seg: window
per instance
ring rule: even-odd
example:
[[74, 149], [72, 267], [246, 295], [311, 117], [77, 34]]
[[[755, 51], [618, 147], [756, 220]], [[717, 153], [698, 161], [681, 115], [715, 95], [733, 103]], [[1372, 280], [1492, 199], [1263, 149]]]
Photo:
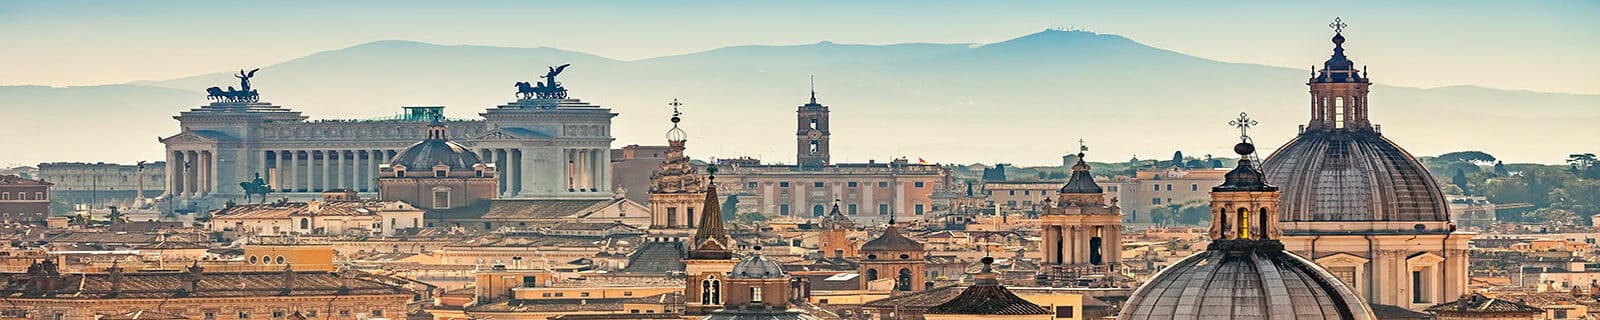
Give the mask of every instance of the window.
[[589, 297], [590, 295], [590, 293], [588, 292], [581, 292], [580, 295], [580, 297]]
[[847, 187], [852, 188], [856, 188], [858, 187], [858, 183], [853, 181], [847, 183]]
[[482, 170], [475, 170], [475, 177], [481, 178], [484, 177], [484, 171]]
[[1009, 190], [1008, 193], [1008, 195], [1013, 196], [1015, 196], [1015, 190]]
[[1413, 303], [1424, 303], [1428, 302], [1426, 298], [1424, 279], [1424, 273], [1421, 271], [1412, 271], [1412, 285]]
[[917, 188], [924, 188], [925, 184], [925, 182], [920, 182], [914, 182], [914, 187]]
[[1554, 309], [1553, 312], [1553, 318], [1556, 319], [1567, 319], [1568, 317], [1568, 310], [1564, 309]]
[[308, 318], [316, 318], [318, 314], [319, 313], [315, 310], [308, 310], [304, 312], [304, 315]]
[[858, 208], [857, 204], [848, 204], [847, 206], [847, 210], [849, 215], [857, 215], [858, 213]]
[[1075, 317], [1075, 311], [1073, 306], [1057, 306], [1055, 310], [1055, 317], [1060, 318], [1066, 318], [1070, 319]]
[[761, 290], [762, 288], [758, 286], [750, 287], [750, 291], [751, 299], [752, 303], [756, 302], [760, 302], [762, 299], [762, 294]]
[[878, 187], [881, 188], [887, 188], [888, 186], [888, 182], [878, 182]]
[[433, 190], [433, 200], [432, 204], [434, 209], [448, 209], [451, 205], [451, 189], [440, 187]]
[[923, 215], [924, 213], [924, 204], [915, 204], [914, 209], [915, 214], [918, 215]]
[[632, 314], [639, 314], [640, 312], [640, 310], [638, 309], [631, 309], [630, 312]]
[[1355, 288], [1355, 277], [1356, 267], [1334, 267], [1332, 268], [1328, 268], [1331, 274], [1341, 281], [1352, 288]]
[[564, 293], [562, 292], [557, 292], [553, 294], [555, 295], [553, 296], [558, 297], [564, 297]]
[[216, 318], [216, 313], [213, 311], [205, 311], [203, 314], [203, 319], [206, 320], [215, 320]]
[[300, 221], [300, 229], [309, 229], [309, 219], [307, 218], [302, 218]]
[[1153, 187], [1153, 191], [1160, 191], [1160, 185], [1158, 184], [1154, 184]]
[[883, 204], [879, 204], [878, 209], [878, 214], [881, 215], [885, 215], [889, 213], [889, 208], [888, 204], [884, 203]]
[[1025, 195], [1029, 195], [1031, 194], [1031, 190], [1024, 190], [1024, 195], [1027, 196]]
[[401, 178], [405, 178], [406, 176], [406, 172], [403, 170], [397, 170], [396, 173], [396, 177]]
[[284, 264], [285, 262], [285, 257], [283, 256], [277, 256], [275, 260], [276, 262], [276, 264]]
[[447, 176], [447, 171], [443, 170], [436, 170], [435, 173], [435, 177], [439, 178], [443, 178]]
[[373, 309], [370, 315], [374, 317], [379, 317], [383, 316], [384, 311], [381, 309]]
[[825, 183], [823, 182], [814, 182], [813, 185], [814, 188], [823, 188], [825, 185]]
[[824, 215], [825, 211], [824, 206], [820, 204], [815, 204], [817, 205], [814, 205], [812, 210], [813, 216], [815, 216], [819, 217], [823, 215]]
[[630, 291], [624, 291], [623, 294], [623, 296], [633, 296], [633, 293]]
[[1107, 189], [1108, 191], [1113, 192], [1117, 192], [1118, 190], [1118, 186], [1108, 186]]
[[677, 211], [675, 207], [667, 207], [666, 210], [666, 223], [669, 228], [676, 226]]
[[349, 317], [350, 315], [350, 311], [347, 309], [343, 309], [338, 312], [340, 317]]
[[1191, 191], [1198, 191], [1198, 184], [1191, 184]]
[[754, 189], [758, 188], [758, 183], [756, 182], [748, 182], [747, 185], [747, 189]]
[[249, 258], [249, 262], [250, 264], [254, 264], [258, 263], [258, 257], [254, 256], [250, 256]]
[[1335, 123], [1334, 121], [1335, 128], [1344, 128], [1346, 120], [1344, 97], [1336, 97], [1334, 101], [1335, 101], [1334, 109], [1335, 115]]
[[1171, 184], [1167, 184], [1166, 186], [1166, 190], [1168, 191], [1172, 191], [1173, 189], [1173, 185]]
[[788, 188], [790, 187], [790, 183], [786, 181], [784, 181], [779, 183], [779, 187], [784, 188]]
[[281, 318], [285, 316], [285, 315], [284, 311], [280, 310], [274, 310], [272, 313], [272, 317], [275, 318]]
[[9, 192], [4, 192], [6, 193], [0, 193], [0, 200], [11, 200], [11, 197]]
[[492, 230], [492, 226], [491, 222], [484, 222], [483, 224], [483, 228], [486, 230]]
[[695, 212], [693, 207], [686, 208], [685, 225], [688, 227], [694, 227], [697, 221], [695, 218]]
[[1010, 208], [1016, 208], [1017, 206], [1017, 201], [1013, 200], [1009, 201], [1007, 201], [1007, 207]]
[[1152, 198], [1152, 204], [1157, 205], [1161, 204], [1161, 199], [1159, 198]]
[[780, 204], [779, 207], [779, 214], [782, 215], [790, 215], [790, 206], [787, 204]]
[[551, 293], [547, 292], [543, 293], [542, 292], [542, 297], [551, 297], [552, 295]]
[[246, 319], [250, 318], [250, 313], [247, 311], [240, 311], [238, 314], [238, 318], [241, 319]]

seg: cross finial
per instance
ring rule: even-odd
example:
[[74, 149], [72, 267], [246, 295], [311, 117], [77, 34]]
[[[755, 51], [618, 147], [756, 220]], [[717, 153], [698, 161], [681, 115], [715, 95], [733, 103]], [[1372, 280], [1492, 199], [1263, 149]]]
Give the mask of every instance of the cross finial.
[[1336, 17], [1333, 23], [1329, 23], [1329, 27], [1335, 30], [1336, 33], [1341, 33], [1343, 28], [1348, 26], [1344, 23], [1340, 17]]
[[1247, 113], [1241, 112], [1238, 118], [1229, 122], [1229, 125], [1240, 129], [1241, 133], [1240, 140], [1247, 142], [1250, 140], [1248, 136], [1248, 129], [1258, 124], [1258, 121], [1250, 118]]
[[678, 108], [682, 105], [677, 98], [674, 98], [672, 102], [669, 103], [669, 106], [672, 106], [673, 110], [673, 116], [676, 117], [681, 115], [681, 113]]

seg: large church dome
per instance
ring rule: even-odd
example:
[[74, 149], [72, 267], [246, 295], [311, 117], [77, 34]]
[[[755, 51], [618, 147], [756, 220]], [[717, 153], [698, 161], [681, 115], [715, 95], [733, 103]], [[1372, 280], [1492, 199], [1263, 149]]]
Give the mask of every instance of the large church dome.
[[1281, 246], [1275, 249], [1269, 248], [1234, 250], [1210, 250], [1187, 257], [1155, 275], [1148, 283], [1140, 287], [1127, 301], [1119, 319], [1143, 320], [1156, 319], [1373, 319], [1371, 312], [1357, 295], [1327, 271], [1302, 258], [1282, 250]]
[[[1448, 221], [1447, 204], [1438, 184], [1423, 165], [1403, 149], [1383, 136], [1368, 118], [1370, 81], [1344, 53], [1345, 38], [1340, 34], [1334, 37], [1334, 53], [1319, 71], [1308, 80], [1311, 96], [1311, 119], [1298, 136], [1274, 152], [1262, 165], [1270, 184], [1282, 186], [1282, 221]], [[1342, 24], [1335, 22], [1336, 27], [1342, 28]]]
[[1440, 187], [1423, 165], [1403, 149], [1373, 130], [1308, 130], [1275, 151], [1263, 164], [1269, 183], [1283, 187], [1282, 217], [1285, 221], [1448, 221], [1446, 202]]

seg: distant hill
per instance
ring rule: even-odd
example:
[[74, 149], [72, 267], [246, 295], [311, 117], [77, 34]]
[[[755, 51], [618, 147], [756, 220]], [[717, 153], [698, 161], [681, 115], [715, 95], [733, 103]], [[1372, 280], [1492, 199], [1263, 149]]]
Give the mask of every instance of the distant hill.
[[[792, 161], [793, 109], [807, 100], [808, 77], [815, 74], [819, 101], [832, 107], [835, 161], [861, 161], [902, 156], [946, 163], [1009, 162], [1026, 165], [1054, 164], [1082, 138], [1091, 143], [1091, 160], [1117, 162], [1131, 157], [1164, 158], [1179, 148], [1190, 155], [1226, 154], [1237, 133], [1224, 124], [1239, 112], [1248, 112], [1263, 124], [1251, 133], [1266, 152], [1291, 138], [1308, 116], [1307, 70], [1213, 61], [1144, 45], [1121, 36], [1072, 31], [1045, 31], [994, 44], [935, 44], [855, 45], [824, 42], [804, 45], [730, 47], [691, 54], [627, 61], [556, 49], [437, 45], [404, 41], [382, 41], [318, 53], [262, 68], [254, 82], [265, 100], [300, 110], [315, 118], [366, 118], [394, 114], [400, 105], [446, 105], [450, 116], [467, 117], [513, 99], [512, 82], [536, 81], [547, 65], [572, 63], [562, 80], [575, 97], [610, 107], [621, 114], [615, 121], [617, 144], [662, 144], [669, 102], [675, 97], [686, 103], [684, 128], [690, 133], [690, 153], [696, 157], [753, 155], [769, 161]], [[1520, 162], [1556, 163], [1600, 137], [1600, 96], [1511, 91], [1477, 87], [1413, 88], [1374, 85], [1371, 115], [1390, 137], [1419, 156], [1472, 148]], [[172, 134], [178, 130], [170, 116], [203, 103], [202, 88], [237, 84], [228, 71], [179, 79], [90, 88], [0, 88], [0, 112], [57, 108], [113, 117], [114, 123], [92, 127], [100, 133]], [[42, 134], [35, 137], [37, 153], [24, 156], [0, 155], [0, 162], [46, 160], [125, 160], [160, 157], [160, 145], [146, 137], [128, 140]], [[82, 128], [74, 118], [30, 115], [41, 128]], [[1355, 61], [1384, 53], [1365, 50], [1353, 38], [1348, 52]], [[93, 157], [69, 151], [90, 148], [113, 156]], [[1382, 83], [1385, 67], [1374, 65], [1372, 78]], [[1327, 56], [1309, 56], [1305, 64], [1320, 63]]]

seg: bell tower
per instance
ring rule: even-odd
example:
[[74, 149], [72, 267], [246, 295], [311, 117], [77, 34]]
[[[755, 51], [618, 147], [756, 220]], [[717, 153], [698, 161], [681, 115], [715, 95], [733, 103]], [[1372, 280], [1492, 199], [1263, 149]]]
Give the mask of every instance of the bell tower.
[[799, 107], [796, 112], [797, 116], [797, 165], [802, 168], [819, 168], [831, 163], [829, 148], [830, 131], [829, 126], [829, 111], [827, 106], [822, 105], [817, 102], [813, 77], [811, 94], [809, 102]]
[[1282, 230], [1279, 224], [1279, 215], [1280, 193], [1279, 188], [1268, 184], [1264, 173], [1256, 168], [1253, 162], [1255, 148], [1247, 134], [1247, 130], [1258, 122], [1249, 118], [1247, 114], [1241, 113], [1239, 118], [1229, 122], [1241, 130], [1241, 142], [1235, 145], [1233, 149], [1240, 157], [1236, 168], [1225, 174], [1224, 184], [1213, 187], [1210, 193], [1211, 199], [1212, 226], [1208, 234], [1212, 240], [1248, 240], [1277, 242], [1282, 236]]
[[1372, 130], [1367, 110], [1367, 96], [1370, 85], [1370, 80], [1364, 76], [1365, 71], [1354, 68], [1354, 63], [1345, 56], [1342, 45], [1345, 41], [1341, 31], [1347, 25], [1337, 18], [1330, 26], [1337, 33], [1331, 40], [1335, 45], [1332, 56], [1325, 62], [1321, 70], [1313, 69], [1312, 76], [1308, 81], [1312, 102], [1312, 116], [1306, 130]]

